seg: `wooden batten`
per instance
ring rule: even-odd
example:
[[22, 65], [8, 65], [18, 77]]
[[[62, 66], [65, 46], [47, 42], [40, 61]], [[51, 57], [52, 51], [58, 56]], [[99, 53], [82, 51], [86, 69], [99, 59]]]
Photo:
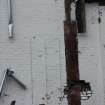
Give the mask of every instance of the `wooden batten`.
[[[65, 21], [64, 24], [64, 30], [65, 34], [64, 32], [65, 42], [65, 50], [66, 60], [66, 64], [67, 80], [67, 85], [69, 86], [70, 81], [79, 81], [79, 71], [78, 56], [78, 44], [77, 35], [77, 31], [76, 22]], [[68, 95], [68, 105], [81, 105], [81, 103], [80, 96], [76, 97], [77, 96], [72, 96]]]
[[78, 0], [76, 4], [76, 17], [78, 30], [78, 33], [82, 33], [86, 32], [86, 23], [85, 10], [85, 1], [83, 0]]

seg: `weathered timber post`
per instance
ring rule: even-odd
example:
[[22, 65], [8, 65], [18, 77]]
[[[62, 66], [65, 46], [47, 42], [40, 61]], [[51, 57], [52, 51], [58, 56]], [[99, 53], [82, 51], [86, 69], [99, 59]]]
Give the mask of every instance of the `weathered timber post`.
[[76, 3], [76, 18], [77, 22], [78, 30], [79, 33], [83, 33], [86, 32], [86, 21], [85, 17], [86, 19], [85, 14], [85, 0], [78, 0]]
[[[75, 1], [71, 0], [65, 0], [65, 14], [64, 29], [64, 34], [65, 44], [65, 48], [66, 64], [67, 80], [67, 85], [69, 86], [70, 81], [79, 81], [79, 72], [78, 57], [78, 43], [77, 32], [77, 28], [76, 21], [71, 21], [70, 10], [71, 12], [71, 3]], [[68, 105], [81, 105], [80, 96], [70, 95], [69, 94], [67, 95]]]

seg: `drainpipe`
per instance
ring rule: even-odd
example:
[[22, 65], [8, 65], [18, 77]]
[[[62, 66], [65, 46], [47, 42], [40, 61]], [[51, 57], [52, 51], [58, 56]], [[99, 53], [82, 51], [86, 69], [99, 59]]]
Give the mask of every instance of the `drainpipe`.
[[12, 11], [13, 13], [12, 8], [12, 0], [8, 0], [8, 9], [9, 17], [8, 26], [9, 38], [13, 38], [13, 16]]

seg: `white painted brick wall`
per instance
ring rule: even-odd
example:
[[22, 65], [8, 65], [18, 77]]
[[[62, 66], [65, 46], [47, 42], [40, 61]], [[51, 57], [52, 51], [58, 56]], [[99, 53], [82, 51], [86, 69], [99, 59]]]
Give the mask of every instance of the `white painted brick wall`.
[[[14, 39], [12, 40], [9, 39], [8, 30], [8, 15], [7, 0], [0, 0], [0, 81], [3, 74], [4, 69], [10, 68], [15, 71], [17, 77], [21, 80], [26, 84], [28, 89], [24, 91], [13, 81], [8, 81], [4, 89], [7, 96], [3, 95], [0, 99], [0, 105], [10, 105], [11, 100], [16, 100], [16, 105], [37, 105], [45, 103], [49, 105], [58, 105], [60, 102], [58, 97], [63, 95], [60, 90], [60, 86], [63, 90], [64, 85], [65, 87], [66, 79], [64, 49], [64, 34], [63, 30], [64, 12], [64, 0], [13, 0], [13, 6], [14, 28]], [[86, 5], [87, 27], [87, 33], [83, 35], [79, 35], [79, 49], [81, 53], [79, 56], [80, 66], [80, 72], [81, 78], [91, 82], [94, 94], [92, 98], [88, 101], [82, 102], [82, 105], [103, 105], [103, 85], [102, 81], [103, 79], [102, 74], [102, 70], [104, 70], [104, 55], [103, 50], [101, 51], [100, 31], [102, 36], [101, 38], [104, 44], [103, 32], [105, 29], [99, 30], [104, 24], [101, 26], [99, 25], [97, 20], [98, 16], [98, 7], [95, 5]], [[61, 105], [67, 105], [66, 99], [64, 99]], [[48, 100], [46, 100], [46, 96], [48, 96]], [[44, 96], [45, 100], [41, 100]], [[102, 52], [102, 56], [101, 55]]]
[[[102, 40], [101, 36], [105, 35], [100, 33], [103, 33], [103, 30], [99, 30], [102, 28], [103, 29], [98, 22], [99, 15], [99, 11], [101, 7], [100, 7], [96, 4], [87, 4], [86, 7], [86, 16], [87, 32], [84, 34], [79, 35], [79, 51], [81, 52], [79, 56], [80, 72], [81, 79], [84, 79], [90, 82], [93, 90], [93, 95], [91, 99], [87, 101], [82, 101], [82, 104], [85, 105], [104, 105], [104, 96], [103, 87], [104, 89], [103, 80], [103, 72], [104, 70], [102, 66], [103, 65], [103, 61], [102, 60], [104, 56], [100, 53], [102, 53], [101, 48], [102, 45], [100, 44], [102, 43], [101, 40], [105, 41], [104, 37]], [[104, 21], [101, 23], [105, 23], [105, 21]]]
[[[8, 82], [5, 86], [5, 93], [8, 95], [6, 96], [3, 95], [1, 99], [0, 100], [0, 105], [10, 105], [10, 101], [16, 100], [16, 105], [37, 105], [45, 103], [48, 103], [48, 105], [58, 105], [59, 101], [58, 97], [62, 95], [63, 94], [59, 91], [60, 87], [62, 87], [62, 91], [66, 81], [65, 63], [64, 54], [64, 40], [63, 29], [64, 11], [64, 7], [63, 0], [54, 1], [44, 0], [42, 3], [42, 0], [13, 0], [13, 7], [14, 29], [14, 38], [13, 40], [8, 38], [8, 15], [7, 0], [1, 0], [0, 3], [0, 30], [1, 28], [0, 34], [1, 38], [0, 39], [0, 78], [2, 78], [3, 72], [6, 68], [10, 68], [15, 71], [17, 77], [21, 80], [26, 84], [28, 89], [25, 91], [21, 90], [21, 88], [13, 81], [8, 81]], [[49, 100], [42, 100], [43, 96], [45, 99], [47, 94]], [[66, 105], [65, 101], [63, 101], [62, 105]]]

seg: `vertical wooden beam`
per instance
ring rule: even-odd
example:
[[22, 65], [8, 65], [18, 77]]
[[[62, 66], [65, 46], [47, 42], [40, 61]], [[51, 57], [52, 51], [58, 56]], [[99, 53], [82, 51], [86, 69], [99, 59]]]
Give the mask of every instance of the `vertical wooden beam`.
[[[72, 4], [73, 0], [65, 0], [65, 16], [66, 20], [64, 22], [64, 34], [65, 44], [65, 48], [66, 64], [67, 80], [67, 84], [69, 87], [69, 82], [72, 81], [79, 81], [79, 72], [78, 57], [78, 44], [77, 31], [77, 27], [76, 22], [71, 22], [70, 9], [71, 11], [71, 2]], [[68, 95], [68, 105], [81, 105], [80, 96]]]
[[86, 19], [85, 14], [85, 0], [78, 0], [76, 4], [76, 17], [77, 21], [78, 31], [79, 33], [83, 33], [86, 32], [86, 21], [85, 17]]
[[67, 73], [68, 71], [67, 75], [67, 79], [72, 80], [74, 81], [79, 79], [79, 74], [78, 59], [78, 44], [77, 35], [77, 31], [76, 22], [72, 22], [66, 21], [64, 23], [65, 37], [65, 49], [66, 61]]
[[70, 13], [71, 9], [70, 4], [74, 1], [72, 0], [65, 0], [65, 19], [66, 21], [70, 21], [71, 19]]

